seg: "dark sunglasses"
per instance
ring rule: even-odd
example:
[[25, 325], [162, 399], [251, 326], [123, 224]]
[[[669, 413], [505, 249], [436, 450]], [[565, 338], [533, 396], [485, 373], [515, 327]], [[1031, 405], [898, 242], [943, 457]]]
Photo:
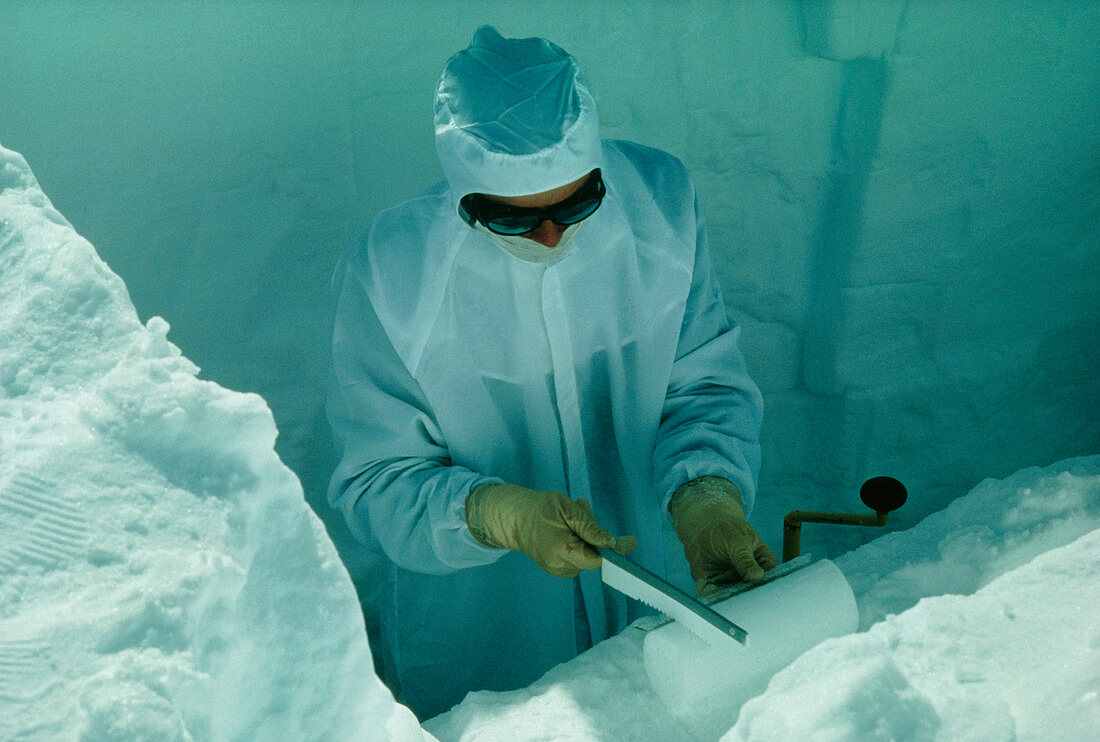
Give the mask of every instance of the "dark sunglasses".
[[481, 194], [469, 194], [460, 199], [459, 214], [471, 227], [478, 221], [492, 232], [503, 235], [520, 235], [534, 230], [538, 225], [547, 220], [562, 226], [574, 224], [585, 219], [598, 209], [607, 192], [598, 168], [576, 192], [560, 202], [544, 208], [514, 206], [492, 200]]

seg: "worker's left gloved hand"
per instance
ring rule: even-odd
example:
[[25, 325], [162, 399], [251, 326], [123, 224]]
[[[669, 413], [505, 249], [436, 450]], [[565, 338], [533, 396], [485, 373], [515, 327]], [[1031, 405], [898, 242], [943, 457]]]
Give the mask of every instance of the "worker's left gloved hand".
[[718, 585], [742, 580], [751, 581], [760, 579], [765, 571], [775, 567], [778, 562], [774, 554], [745, 519], [738, 490], [730, 481], [719, 477], [704, 477], [689, 482], [678, 489], [671, 499], [669, 508], [677, 534], [682, 542], [698, 592], [702, 595], [715, 591]]
[[467, 523], [474, 538], [488, 546], [523, 551], [548, 573], [557, 577], [572, 578], [583, 570], [600, 568], [602, 561], [596, 548], [611, 548], [628, 555], [638, 544], [633, 536], [613, 537], [598, 523], [589, 502], [554, 491], [538, 491], [512, 484], [484, 484], [473, 490], [467, 498], [466, 507]]

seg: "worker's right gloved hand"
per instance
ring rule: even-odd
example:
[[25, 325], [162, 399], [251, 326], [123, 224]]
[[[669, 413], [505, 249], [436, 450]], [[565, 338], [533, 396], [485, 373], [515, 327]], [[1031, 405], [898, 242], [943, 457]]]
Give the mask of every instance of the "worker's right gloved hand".
[[628, 554], [637, 546], [637, 540], [630, 536], [615, 538], [597, 523], [590, 505], [585, 499], [575, 500], [560, 492], [534, 490], [511, 484], [487, 484], [475, 488], [466, 499], [466, 519], [471, 532], [477, 540], [488, 546], [523, 551], [548, 573], [558, 577], [574, 577], [583, 570], [600, 568], [602, 560], [594, 547], [609, 548]]
[[704, 477], [684, 484], [672, 497], [669, 508], [676, 532], [682, 543], [698, 592], [703, 595], [713, 592], [721, 585], [742, 580], [753, 581], [760, 579], [766, 571], [778, 565], [775, 555], [745, 519], [736, 485], [721, 477]]

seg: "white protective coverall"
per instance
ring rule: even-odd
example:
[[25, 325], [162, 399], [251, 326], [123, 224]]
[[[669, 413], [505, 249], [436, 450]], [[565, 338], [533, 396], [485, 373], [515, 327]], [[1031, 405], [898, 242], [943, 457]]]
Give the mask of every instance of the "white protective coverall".
[[[631, 558], [686, 588], [694, 587], [666, 507], [673, 492], [688, 480], [707, 475], [725, 476], [741, 490], [746, 513], [751, 509], [759, 463], [760, 396], [737, 348], [738, 329], [728, 319], [709, 263], [704, 228], [692, 185], [682, 164], [667, 153], [624, 141], [600, 142], [595, 106], [572, 57], [542, 39], [505, 40], [487, 26], [443, 70], [436, 100], [436, 141], [446, 180], [410, 201], [383, 212], [337, 268], [333, 374], [328, 413], [341, 456], [329, 493], [359, 540], [385, 554], [387, 570], [381, 608], [383, 677], [422, 719], [446, 710], [471, 690], [520, 688], [648, 611], [603, 586], [596, 570], [568, 580], [549, 576], [524, 554], [486, 547], [472, 537], [465, 520], [465, 498], [479, 484], [505, 482], [589, 499], [599, 522], [614, 535], [635, 535], [640, 543]], [[457, 201], [472, 191], [506, 196], [539, 193], [574, 181], [600, 167], [608, 195], [563, 251], [548, 250], [548, 260], [519, 257], [459, 219]]]

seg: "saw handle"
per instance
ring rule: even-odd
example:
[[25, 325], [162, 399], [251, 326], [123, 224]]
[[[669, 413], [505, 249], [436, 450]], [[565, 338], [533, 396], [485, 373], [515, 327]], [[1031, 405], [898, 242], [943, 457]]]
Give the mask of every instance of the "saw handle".
[[902, 483], [896, 479], [884, 476], [879, 476], [867, 480], [860, 489], [860, 497], [863, 503], [875, 511], [874, 515], [803, 511], [791, 511], [784, 519], [783, 548], [782, 561], [787, 562], [799, 556], [801, 545], [801, 526], [803, 522], [847, 525], [882, 526], [886, 525], [888, 513], [901, 507], [907, 501], [907, 491]]

